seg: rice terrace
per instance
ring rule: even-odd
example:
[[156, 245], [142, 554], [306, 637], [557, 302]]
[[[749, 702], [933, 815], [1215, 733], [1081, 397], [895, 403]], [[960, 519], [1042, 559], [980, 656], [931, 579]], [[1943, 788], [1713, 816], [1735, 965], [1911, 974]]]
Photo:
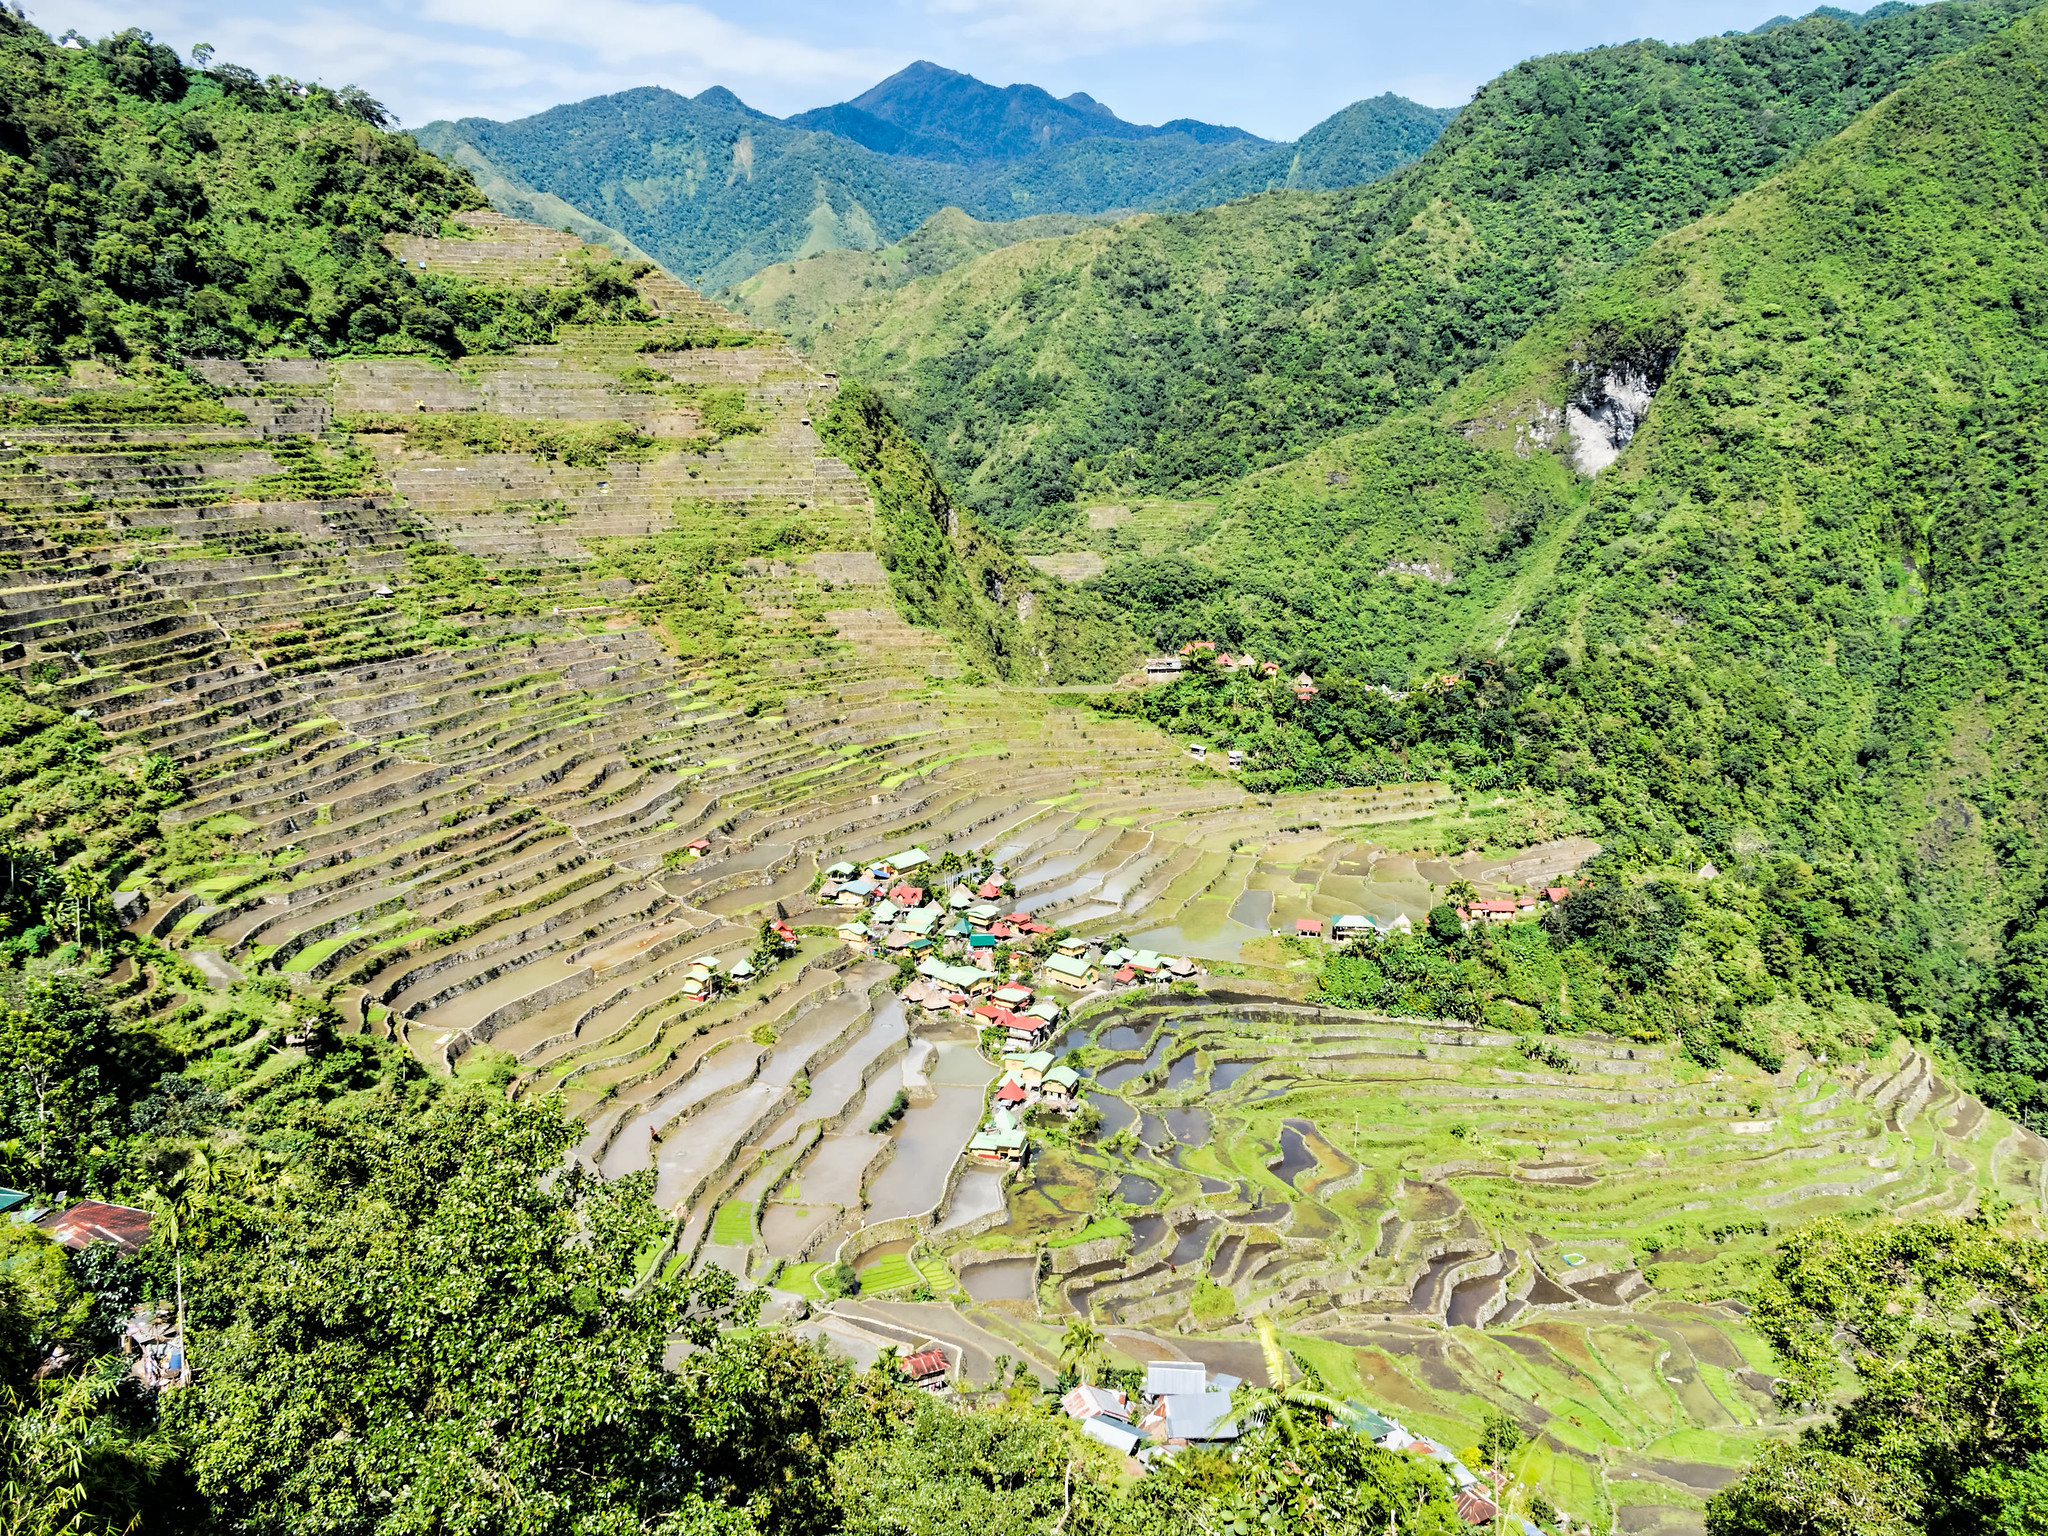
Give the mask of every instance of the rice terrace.
[[[750, 119], [727, 187], [816, 185], [802, 253], [785, 209], [726, 242], [590, 200], [522, 126], [471, 119], [398, 136], [369, 98], [181, 61], [144, 35], [51, 41], [8, 12], [4, 42], [62, 98], [128, 146], [105, 191], [234, 232], [146, 333], [141, 277], [46, 276], [43, 332], [0, 335], [0, 1070], [1, 1324], [21, 1314], [22, 1417], [66, 1434], [119, 1413], [120, 1509], [182, 1528], [299, 1531], [329, 1496], [496, 1531], [504, 1429], [553, 1470], [511, 1501], [547, 1532], [1021, 1531], [1414, 1530], [1662, 1536], [1932, 1527], [1936, 1494], [1858, 1482], [1882, 1428], [1886, 1349], [2027, 1334], [2028, 1259], [2048, 1223], [2038, 821], [2026, 517], [1995, 537], [1956, 528], [2032, 495], [2027, 368], [1938, 421], [2036, 319], [2019, 296], [1922, 315], [1899, 280], [1843, 276], [1822, 227], [1973, 231], [1984, 199], [1928, 207], [1985, 122], [2032, 121], [2048, 29], [2021, 4], [1817, 13], [1639, 55], [1645, 122], [1783, 91], [1793, 66], [1878, 83], [1784, 96], [1769, 156], [1618, 213], [1515, 125], [1620, 87], [1570, 54], [1453, 112], [1371, 101], [1415, 141], [1356, 182], [1303, 183], [1326, 150], [1130, 126], [1084, 96], [1049, 102], [1154, 149], [1190, 186], [1003, 226], [994, 154], [945, 173], [970, 208], [846, 204], [818, 145], [867, 118]], [[1488, 210], [1539, 178], [1629, 251], [1514, 243]], [[1461, 292], [1462, 369], [1387, 318], [1435, 286]], [[267, 257], [285, 196], [333, 224], [314, 256]], [[1989, 236], [1954, 281], [2005, 282], [2008, 238]], [[1957, 370], [1901, 405], [1873, 369]], [[43, 1465], [27, 1431], [0, 1444], [10, 1489]], [[1814, 466], [1842, 442], [1867, 478], [1845, 492]], [[1900, 1279], [1937, 1248], [1977, 1285]], [[204, 212], [172, 169], [214, 155]], [[917, 91], [993, 89], [917, 64]], [[682, 104], [708, 121], [751, 111], [710, 92]], [[392, 1305], [375, 1345], [345, 1322]]]

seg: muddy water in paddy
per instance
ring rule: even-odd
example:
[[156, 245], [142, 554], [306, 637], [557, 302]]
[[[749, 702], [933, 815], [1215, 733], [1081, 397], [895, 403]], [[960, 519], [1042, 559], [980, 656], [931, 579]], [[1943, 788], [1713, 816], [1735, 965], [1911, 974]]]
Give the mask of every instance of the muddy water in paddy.
[[1504, 1253], [1502, 1272], [1495, 1275], [1465, 1280], [1453, 1288], [1447, 1313], [1447, 1320], [1452, 1326], [1480, 1327], [1480, 1315], [1486, 1303], [1493, 1298], [1516, 1263], [1516, 1254], [1511, 1250]]
[[1268, 891], [1245, 891], [1233, 904], [1229, 916], [1231, 921], [1261, 933], [1269, 931], [1274, 902], [1273, 892]]
[[937, 1095], [935, 1103], [910, 1108], [893, 1133], [897, 1146], [895, 1155], [870, 1186], [866, 1219], [869, 1223], [932, 1211], [943, 1193], [949, 1173], [981, 1120], [984, 1088], [997, 1072], [973, 1047], [957, 1042], [941, 1041], [929, 1076]]
[[914, 1242], [908, 1238], [880, 1244], [863, 1252], [855, 1262], [856, 1274], [866, 1271], [889, 1256], [909, 1254]]
[[956, 1184], [942, 1224], [937, 1230], [942, 1232], [961, 1226], [982, 1216], [1001, 1212], [1006, 1206], [1001, 1174], [991, 1170], [971, 1170], [964, 1173]]
[[1029, 1257], [994, 1261], [966, 1267], [961, 1273], [961, 1283], [971, 1297], [978, 1301], [1011, 1300], [1028, 1300], [1034, 1295], [1037, 1261]]
[[1458, 1249], [1439, 1255], [1429, 1260], [1411, 1293], [1410, 1306], [1413, 1311], [1434, 1311], [1442, 1274], [1448, 1269], [1481, 1256], [1485, 1249]]
[[788, 1205], [776, 1203], [765, 1208], [761, 1223], [761, 1237], [768, 1254], [778, 1257], [792, 1257], [800, 1251], [815, 1233], [837, 1218], [837, 1208], [827, 1205]]

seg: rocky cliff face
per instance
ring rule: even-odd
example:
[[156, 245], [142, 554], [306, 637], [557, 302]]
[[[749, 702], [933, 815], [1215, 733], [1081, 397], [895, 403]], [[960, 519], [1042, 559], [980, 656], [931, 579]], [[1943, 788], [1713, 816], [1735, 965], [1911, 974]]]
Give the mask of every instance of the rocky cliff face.
[[1645, 419], [1655, 392], [1655, 383], [1645, 371], [1625, 365], [1588, 374], [1565, 408], [1573, 466], [1588, 476], [1596, 475], [1616, 460]]

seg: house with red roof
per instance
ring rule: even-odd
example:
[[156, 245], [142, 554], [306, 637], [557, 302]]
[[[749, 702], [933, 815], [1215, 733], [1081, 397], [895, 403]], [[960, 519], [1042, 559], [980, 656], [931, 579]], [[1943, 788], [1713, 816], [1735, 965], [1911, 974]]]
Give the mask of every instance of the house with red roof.
[[124, 1254], [133, 1255], [149, 1242], [154, 1214], [146, 1210], [87, 1200], [77, 1203], [63, 1211], [43, 1216], [36, 1225], [68, 1250], [82, 1250], [98, 1242], [109, 1242]]
[[943, 1350], [933, 1347], [899, 1359], [899, 1368], [910, 1385], [936, 1394], [946, 1389], [949, 1363]]

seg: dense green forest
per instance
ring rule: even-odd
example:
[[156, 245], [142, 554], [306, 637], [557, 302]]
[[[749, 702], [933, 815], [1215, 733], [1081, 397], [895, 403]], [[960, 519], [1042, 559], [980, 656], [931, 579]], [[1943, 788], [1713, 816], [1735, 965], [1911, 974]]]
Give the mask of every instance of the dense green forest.
[[1395, 412], [1425, 405], [1574, 294], [1670, 230], [1702, 217], [1810, 148], [1933, 61], [1968, 47], [2028, 10], [2027, 0], [1975, 0], [1896, 13], [1861, 26], [1823, 16], [1757, 34], [1675, 45], [1641, 42], [1525, 62], [1486, 86], [1415, 167], [1357, 191], [1269, 196], [1031, 247], [1027, 260], [999, 254], [850, 311], [819, 336], [818, 354], [881, 388], [971, 508], [1005, 528], [1057, 516], [1076, 499], [1210, 488]]
[[1167, 206], [1183, 210], [1203, 207], [1270, 190], [1329, 190], [1369, 183], [1415, 162], [1441, 135], [1460, 109], [1427, 107], [1387, 92], [1380, 96], [1352, 104], [1312, 128], [1294, 143], [1273, 146], [1237, 165], [1215, 173], [1169, 200]]
[[132, 29], [81, 49], [62, 48], [9, 12], [0, 12], [0, 359], [14, 363], [155, 351], [236, 355], [281, 344], [316, 353], [341, 350], [457, 353], [550, 338], [556, 323], [617, 313], [633, 296], [618, 262], [590, 262], [576, 287], [519, 294], [405, 270], [380, 244], [391, 233], [438, 233], [449, 213], [484, 205], [469, 179], [383, 127], [385, 111], [360, 89], [334, 91], [227, 65], [201, 68]]

